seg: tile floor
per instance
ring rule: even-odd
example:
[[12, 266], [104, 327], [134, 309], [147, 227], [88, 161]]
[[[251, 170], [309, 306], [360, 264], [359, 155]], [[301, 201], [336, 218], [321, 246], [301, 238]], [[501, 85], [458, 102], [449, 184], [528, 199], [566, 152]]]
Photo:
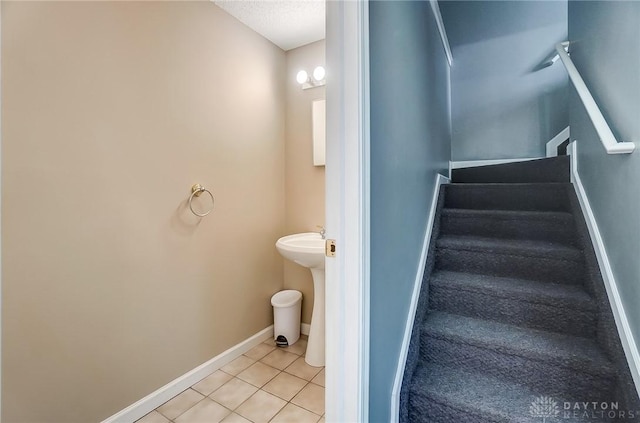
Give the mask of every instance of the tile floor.
[[298, 342], [288, 348], [276, 348], [272, 338], [260, 344], [140, 419], [136, 423], [219, 423], [248, 423], [286, 423], [324, 423], [324, 367], [310, 367], [304, 360], [307, 342], [306, 336], [302, 336]]

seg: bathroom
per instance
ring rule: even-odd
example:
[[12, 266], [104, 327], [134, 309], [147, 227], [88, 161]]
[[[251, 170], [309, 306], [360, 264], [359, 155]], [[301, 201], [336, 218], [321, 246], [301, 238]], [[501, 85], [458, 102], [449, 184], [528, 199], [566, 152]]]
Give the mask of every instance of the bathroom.
[[[104, 421], [160, 388], [264, 330], [273, 323], [271, 296], [284, 288], [303, 292], [302, 323], [311, 324], [314, 285], [309, 270], [283, 259], [274, 246], [277, 239], [287, 234], [314, 231], [324, 224], [324, 167], [313, 165], [311, 104], [324, 96], [324, 86], [303, 90], [296, 80], [297, 71], [324, 65], [324, 40], [316, 40], [285, 52], [210, 2], [2, 2], [2, 415], [5, 422], [73, 422]], [[196, 211], [214, 210], [200, 219], [188, 209], [192, 186], [198, 182], [216, 198], [212, 205], [204, 195], [193, 200]]]

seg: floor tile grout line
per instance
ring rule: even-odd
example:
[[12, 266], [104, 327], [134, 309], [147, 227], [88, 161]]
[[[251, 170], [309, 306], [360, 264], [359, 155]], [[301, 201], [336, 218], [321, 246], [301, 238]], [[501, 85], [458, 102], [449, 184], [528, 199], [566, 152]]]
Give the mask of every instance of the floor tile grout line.
[[204, 397], [198, 401], [190, 407], [178, 415], [173, 419], [171, 419], [158, 410], [162, 405], [153, 410], [157, 412], [165, 418], [171, 422], [174, 423], [176, 419], [177, 419], [206, 399], [208, 399], [223, 407], [231, 412], [234, 410], [231, 410], [227, 407], [214, 400], [207, 395], [204, 395], [191, 387], [189, 387], [163, 404], [163, 405], [180, 395], [189, 389], [190, 389]]
[[[312, 381], [310, 380], [308, 380], [302, 377], [292, 373], [285, 371], [288, 369], [286, 369], [282, 371], [288, 374], [299, 378], [304, 380], [308, 382]], [[317, 374], [313, 376], [312, 376], [311, 380], [312, 379], [316, 376], [317, 376]]]
[[[291, 403], [305, 410], [310, 412], [315, 415], [317, 415], [318, 414], [313, 411], [308, 409], [301, 405], [293, 403], [292, 400], [303, 390], [310, 384], [313, 382], [308, 381], [308, 383], [293, 397], [291, 401], [288, 401]], [[324, 390], [324, 389], [322, 386], [321, 388]], [[313, 384], [317, 386], [319, 385]], [[321, 415], [320, 417], [322, 417]]]
[[324, 389], [326, 387], [324, 386], [319, 384], [315, 382], [314, 383], [312, 380], [308, 382], [311, 383], [315, 385]]
[[[236, 410], [239, 408], [246, 402], [251, 398], [258, 392], [262, 390], [263, 389], [257, 389], [259, 390], [255, 392], [235, 409]], [[287, 405], [285, 404], [284, 406], [279, 409], [276, 413], [268, 422], [269, 422]], [[235, 413], [246, 419], [254, 423], [252, 419], [251, 421], [248, 417], [246, 417], [239, 413]], [[262, 391], [268, 394], [273, 395], [265, 391]]]
[[261, 388], [272, 380], [279, 374], [283, 371], [278, 371], [280, 372], [271, 378], [266, 382], [263, 385], [259, 386], [256, 385], [250, 382], [243, 379], [239, 378], [238, 379], [255, 387], [259, 389], [263, 389]]
[[324, 414], [321, 416], [317, 415], [317, 414], [310, 410], [305, 409], [305, 408], [293, 403], [289, 402], [279, 410], [268, 422], [269, 423], [273, 421], [277, 416], [286, 406], [287, 405], [291, 404], [292, 405], [300, 408], [313, 414], [313, 415], [318, 417], [318, 422], [324, 415]]
[[[238, 380], [239, 380], [252, 386], [257, 388], [257, 390], [253, 393], [246, 399], [234, 409], [231, 411], [236, 412], [234, 411], [241, 407], [242, 403], [243, 404], [256, 394], [258, 391], [262, 390], [261, 388], [249, 383], [250, 382], [243, 381], [243, 380], [238, 378]], [[213, 399], [211, 399], [215, 402], [218, 402]]]
[[[257, 392], [261, 389], [259, 387], [257, 390], [250, 395], [246, 399], [233, 409], [230, 411], [234, 412], [243, 404]], [[208, 396], [211, 400], [224, 407], [225, 406], [221, 404], [210, 396], [211, 395], [212, 395], [224, 386], [223, 384], [222, 386]], [[234, 378], [227, 382], [227, 383], [234, 379], [237, 379], [242, 382], [251, 385], [252, 387], [256, 387], [255, 386], [241, 379], [234, 377]]]
[[[289, 402], [303, 389], [307, 386], [308, 382], [306, 381], [304, 382], [307, 382], [290, 398], [292, 399], [286, 400], [287, 399], [281, 397], [274, 393], [271, 393], [261, 388], [260, 389], [285, 401]], [[286, 374], [291, 376], [296, 377], [296, 376], [290, 374], [283, 371], [280, 373], [286, 373]], [[305, 380], [298, 377], [296, 378], [303, 380]], [[269, 382], [268, 383], [263, 386], [263, 387], [267, 385]], [[273, 381], [275, 378], [275, 377], [272, 379]]]
[[[185, 410], [173, 419], [170, 419], [165, 415], [160, 412], [159, 409], [162, 405], [154, 410], [158, 412], [166, 418], [173, 422], [173, 421], [181, 416], [189, 410], [194, 407], [199, 403], [203, 401], [208, 396], [203, 396], [203, 398], [198, 401], [190, 407]], [[190, 389], [192, 389], [191, 386], [183, 391], [179, 394], [169, 400], [168, 402]], [[199, 394], [203, 395], [198, 392], [193, 390]]]
[[176, 420], [190, 410], [195, 407], [200, 403], [207, 399], [208, 399], [230, 412], [224, 418], [228, 417], [231, 413], [234, 413], [234, 411], [214, 400], [208, 396], [204, 396], [202, 399], [179, 415], [175, 417], [176, 418], [172, 420], [163, 415], [166, 419], [167, 418], [170, 422], [175, 423], [175, 419]]

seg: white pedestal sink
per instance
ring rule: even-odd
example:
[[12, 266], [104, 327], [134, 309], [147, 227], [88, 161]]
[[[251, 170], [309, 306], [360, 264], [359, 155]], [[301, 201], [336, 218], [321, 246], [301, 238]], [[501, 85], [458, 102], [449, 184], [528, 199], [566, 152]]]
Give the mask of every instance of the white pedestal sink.
[[309, 365], [317, 367], [325, 366], [325, 241], [319, 233], [310, 232], [290, 235], [280, 238], [276, 244], [276, 248], [283, 257], [305, 267], [309, 268], [312, 274], [314, 287], [314, 303], [305, 360]]

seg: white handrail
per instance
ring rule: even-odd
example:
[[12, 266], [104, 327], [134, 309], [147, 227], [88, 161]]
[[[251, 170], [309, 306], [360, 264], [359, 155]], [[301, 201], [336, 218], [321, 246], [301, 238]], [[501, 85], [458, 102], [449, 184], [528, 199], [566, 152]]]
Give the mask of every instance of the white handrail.
[[584, 105], [588, 115], [595, 128], [602, 143], [608, 154], [628, 154], [633, 152], [636, 145], [632, 142], [618, 142], [606, 121], [603, 115], [586, 85], [565, 49], [570, 45], [568, 41], [556, 45], [556, 50], [567, 71], [568, 74], [578, 94]]

